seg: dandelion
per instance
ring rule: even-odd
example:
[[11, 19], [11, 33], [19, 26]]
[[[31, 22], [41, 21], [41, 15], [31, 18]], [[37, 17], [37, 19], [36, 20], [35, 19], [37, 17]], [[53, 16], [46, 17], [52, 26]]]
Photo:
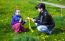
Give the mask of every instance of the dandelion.
[[64, 32], [63, 33], [64, 35]]
[[53, 14], [52, 16], [54, 16]]
[[[0, 7], [1, 9], [1, 5]], [[1, 15], [0, 14], [0, 16], [1, 16]]]
[[60, 41], [62, 40], [57, 40]]
[[36, 37], [39, 39], [39, 36]]
[[44, 41], [45, 41], [45, 40], [44, 39]]
[[3, 22], [3, 20], [0, 21]]
[[63, 39], [62, 39], [63, 41], [65, 40]]
[[43, 37], [41, 38], [45, 40], [45, 37]]
[[61, 1], [63, 0], [58, 0]]
[[56, 41], [57, 41], [57, 39], [53, 39]]
[[64, 20], [65, 22], [65, 19]]
[[49, 37], [47, 35], [44, 37]]
[[43, 36], [42, 34], [41, 37]]
[[25, 33], [26, 35], [26, 32]]

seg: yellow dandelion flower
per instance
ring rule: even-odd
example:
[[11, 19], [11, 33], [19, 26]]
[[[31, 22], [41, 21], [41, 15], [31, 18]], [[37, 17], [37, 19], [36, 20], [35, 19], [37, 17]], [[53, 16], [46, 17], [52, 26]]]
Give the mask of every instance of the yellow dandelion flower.
[[63, 41], [65, 40], [63, 39], [62, 39]]
[[42, 34], [41, 36], [43, 36]]
[[26, 35], [26, 32], [25, 33]]
[[3, 22], [3, 20], [0, 21]]
[[45, 37], [41, 37], [44, 39], [45, 41]]
[[39, 36], [36, 37], [39, 39]]
[[44, 41], [45, 41], [45, 40], [44, 39]]
[[63, 33], [64, 35], [64, 32]]
[[58, 0], [61, 1], [63, 0]]
[[49, 37], [47, 35], [44, 37]]
[[62, 40], [57, 40], [60, 41]]
[[65, 22], [65, 19], [64, 20]]
[[53, 39], [56, 41], [57, 41], [57, 39]]

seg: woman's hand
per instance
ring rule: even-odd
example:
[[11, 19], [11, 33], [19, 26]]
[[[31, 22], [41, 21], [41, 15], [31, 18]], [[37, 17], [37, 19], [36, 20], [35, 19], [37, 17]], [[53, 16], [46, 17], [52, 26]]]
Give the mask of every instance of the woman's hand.
[[34, 23], [36, 20], [32, 18], [31, 19]]
[[34, 22], [35, 20], [35, 19], [28, 17], [25, 19], [30, 20]]

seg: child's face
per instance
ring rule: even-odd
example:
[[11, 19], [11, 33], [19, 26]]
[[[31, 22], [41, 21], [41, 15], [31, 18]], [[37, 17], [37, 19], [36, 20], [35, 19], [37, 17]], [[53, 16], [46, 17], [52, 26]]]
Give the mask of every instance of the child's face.
[[16, 10], [17, 13], [20, 13], [20, 10]]
[[42, 8], [38, 8], [38, 12], [41, 12], [43, 9]]
[[18, 15], [20, 14], [20, 10], [16, 10], [15, 12], [17, 16]]

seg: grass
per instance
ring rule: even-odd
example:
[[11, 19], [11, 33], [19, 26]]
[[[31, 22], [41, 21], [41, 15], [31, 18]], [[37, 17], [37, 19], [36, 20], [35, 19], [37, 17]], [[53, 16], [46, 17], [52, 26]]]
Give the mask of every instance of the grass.
[[[46, 5], [46, 7], [48, 11], [53, 17], [56, 25], [55, 24], [55, 29], [53, 33], [54, 34], [48, 35], [44, 34], [46, 33], [42, 33], [38, 31], [37, 31], [36, 27], [32, 21], [31, 24], [33, 25], [31, 25], [35, 32], [32, 33], [30, 30], [27, 32], [23, 33], [23, 32], [19, 34], [13, 32], [11, 28], [11, 22], [12, 16], [14, 12], [15, 7], [18, 6], [21, 11], [21, 16], [23, 16], [24, 21], [27, 16], [31, 17], [35, 17], [39, 14], [38, 13], [35, 9], [36, 8], [34, 8], [36, 4], [39, 4], [36, 2], [37, 0], [32, 1], [34, 0], [0, 0], [0, 41], [65, 41], [65, 13], [64, 15], [65, 11], [64, 13], [65, 9], [63, 9], [63, 14], [62, 12], [63, 16], [61, 18], [61, 15], [60, 8], [58, 8]], [[58, 3], [58, 4], [60, 3], [56, 0], [54, 1], [50, 0], [48, 1], [52, 1], [54, 3]], [[25, 25], [26, 28], [28, 28], [28, 21]], [[64, 0], [61, 1], [61, 2], [63, 5], [64, 3], [63, 4]]]

